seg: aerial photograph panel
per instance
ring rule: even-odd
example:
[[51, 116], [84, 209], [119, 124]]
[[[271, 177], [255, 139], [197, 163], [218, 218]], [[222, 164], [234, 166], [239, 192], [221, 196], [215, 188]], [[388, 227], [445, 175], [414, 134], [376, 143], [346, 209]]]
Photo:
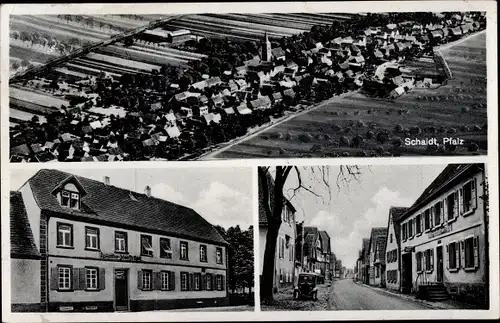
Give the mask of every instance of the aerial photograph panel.
[[9, 130], [11, 162], [65, 162], [241, 159], [246, 158], [447, 156], [462, 155], [483, 155], [487, 154], [486, 57], [486, 12], [391, 12], [385, 13], [258, 13], [155, 15], [10, 15], [9, 20], [10, 31]]

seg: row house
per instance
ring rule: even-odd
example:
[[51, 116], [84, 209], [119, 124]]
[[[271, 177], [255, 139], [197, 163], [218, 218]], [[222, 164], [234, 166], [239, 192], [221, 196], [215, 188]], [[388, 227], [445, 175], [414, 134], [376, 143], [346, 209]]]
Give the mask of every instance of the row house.
[[[296, 247], [297, 231], [295, 216], [296, 211], [293, 205], [286, 199], [285, 199], [281, 215], [281, 222], [276, 243], [275, 262], [273, 286], [276, 291], [284, 287], [293, 285], [296, 275], [296, 257], [295, 252]], [[260, 274], [262, 278], [264, 257], [268, 227], [268, 220], [263, 206], [264, 200], [264, 193], [262, 187], [263, 183], [259, 183], [259, 223], [260, 261]], [[271, 174], [267, 173], [267, 183], [269, 190], [269, 201], [272, 212], [274, 212], [274, 180]]]
[[370, 237], [369, 248], [369, 267], [368, 274], [369, 278], [368, 280], [370, 285], [381, 285], [381, 279], [384, 275], [385, 265], [384, 257], [385, 249], [385, 241], [387, 234], [387, 227], [378, 227], [376, 228], [372, 228]]
[[11, 225], [11, 233], [19, 232], [17, 219], [21, 219], [24, 232], [14, 239], [12, 253], [17, 253], [17, 239], [24, 239], [23, 243], [30, 252], [11, 263], [12, 310], [34, 309], [36, 305], [40, 311], [58, 312], [115, 311], [136, 311], [208, 306], [222, 306], [228, 304], [227, 283], [228, 272], [227, 259], [227, 243], [213, 226], [192, 209], [153, 197], [148, 186], [143, 194], [111, 186], [108, 176], [101, 182], [56, 170], [40, 170], [17, 191], [11, 194], [11, 218], [15, 218]]
[[404, 207], [391, 207], [389, 211], [389, 217], [388, 221], [385, 257], [386, 268], [385, 287], [389, 289], [399, 291], [400, 289], [400, 276], [401, 268], [400, 264], [401, 244], [400, 226], [398, 220], [404, 214], [408, 208]]
[[457, 298], [486, 305], [488, 278], [488, 217], [487, 206], [483, 198], [485, 194], [486, 170], [484, 164], [452, 164], [447, 166], [427, 188], [417, 200], [398, 221], [401, 228], [401, 291], [406, 292], [416, 292], [440, 299], [451, 295]]
[[322, 256], [320, 262], [320, 269], [323, 277], [327, 280], [328, 280], [332, 279], [331, 264], [330, 258], [331, 256], [331, 243], [330, 245], [331, 240], [330, 237], [327, 232], [323, 230], [319, 230], [319, 235], [321, 243], [321, 248]]

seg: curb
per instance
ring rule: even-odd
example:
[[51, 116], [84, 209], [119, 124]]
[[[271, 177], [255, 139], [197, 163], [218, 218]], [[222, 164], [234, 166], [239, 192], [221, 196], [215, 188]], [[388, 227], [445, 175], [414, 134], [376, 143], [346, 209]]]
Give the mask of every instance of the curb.
[[389, 291], [385, 289], [380, 288], [361, 283], [356, 282], [357, 284], [370, 288], [374, 290], [380, 291], [390, 295], [395, 296], [418, 303], [422, 304], [430, 308], [435, 309], [450, 309], [452, 308], [443, 307], [438, 305], [434, 303], [423, 300], [417, 299], [413, 297], [409, 296], [405, 296], [405, 295]]

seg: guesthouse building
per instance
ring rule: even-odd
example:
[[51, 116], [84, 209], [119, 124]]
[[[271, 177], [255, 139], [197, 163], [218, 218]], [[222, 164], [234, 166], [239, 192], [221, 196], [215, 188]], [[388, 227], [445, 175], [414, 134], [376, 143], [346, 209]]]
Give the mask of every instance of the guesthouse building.
[[488, 214], [485, 202], [486, 173], [485, 164], [450, 164], [442, 171], [398, 221], [401, 227], [401, 246], [402, 290], [407, 293], [414, 292], [430, 299], [445, 299], [451, 296], [464, 301], [477, 303], [487, 308], [488, 272]]
[[[66, 312], [144, 311], [190, 307], [221, 306], [228, 304], [227, 283], [228, 270], [226, 254], [227, 243], [213, 226], [194, 210], [153, 196], [148, 186], [142, 194], [111, 185], [108, 176], [102, 182], [53, 169], [49, 170], [44, 169], [39, 171], [18, 190], [11, 194], [11, 216], [23, 220], [22, 235], [27, 237], [23, 243], [26, 247], [23, 257], [29, 257], [21, 271], [16, 260], [12, 262], [12, 279], [17, 289], [30, 290], [30, 294], [16, 291], [12, 307], [22, 309], [14, 304], [33, 304], [37, 302], [41, 311]], [[17, 222], [12, 224], [11, 230], [19, 230]], [[29, 289], [21, 284], [31, 284]]]

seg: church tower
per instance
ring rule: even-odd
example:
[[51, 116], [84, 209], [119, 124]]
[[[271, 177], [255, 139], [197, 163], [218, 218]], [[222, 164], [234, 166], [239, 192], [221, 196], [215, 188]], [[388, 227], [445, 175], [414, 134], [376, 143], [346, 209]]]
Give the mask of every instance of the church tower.
[[269, 40], [267, 32], [265, 32], [265, 35], [264, 40], [262, 44], [262, 53], [261, 60], [263, 61], [270, 62], [271, 60], [272, 55], [271, 48], [271, 44]]

